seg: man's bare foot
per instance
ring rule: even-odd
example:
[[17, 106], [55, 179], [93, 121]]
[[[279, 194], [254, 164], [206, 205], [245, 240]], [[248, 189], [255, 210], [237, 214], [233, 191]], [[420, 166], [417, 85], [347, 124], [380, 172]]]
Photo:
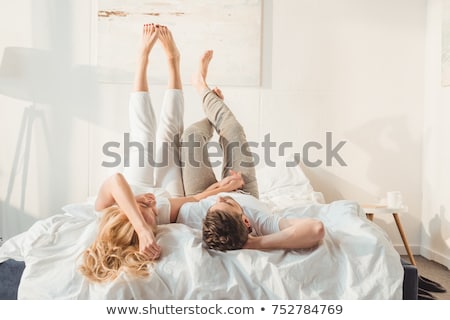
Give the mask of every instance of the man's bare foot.
[[180, 54], [178, 49], [173, 38], [171, 31], [165, 26], [160, 26], [159, 29], [159, 39], [165, 51], [166, 55], [168, 59], [178, 59], [180, 58]]
[[200, 94], [204, 89], [208, 88], [206, 81], [206, 78], [209, 64], [213, 56], [213, 52], [212, 50], [208, 50], [202, 55], [197, 72], [192, 76], [192, 84]]
[[147, 56], [149, 54], [155, 43], [158, 38], [159, 32], [159, 26], [154, 24], [146, 24], [143, 26], [142, 43], [142, 53]]

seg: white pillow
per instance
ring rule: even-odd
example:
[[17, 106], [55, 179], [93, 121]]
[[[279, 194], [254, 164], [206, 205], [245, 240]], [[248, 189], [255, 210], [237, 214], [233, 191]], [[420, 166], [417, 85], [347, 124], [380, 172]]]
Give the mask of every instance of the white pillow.
[[288, 155], [286, 156], [280, 156], [274, 160], [276, 166], [269, 166], [266, 164], [256, 167], [256, 175], [258, 180], [259, 192], [262, 194], [286, 187], [298, 186], [302, 186], [305, 192], [310, 194], [313, 190], [309, 180], [304, 173], [299, 165], [295, 163], [294, 155]]
[[307, 205], [313, 203], [325, 203], [322, 192], [315, 192], [309, 180], [304, 173], [299, 164], [295, 164], [294, 155], [288, 155], [286, 156], [281, 156], [275, 160], [275, 166], [271, 166], [263, 165], [256, 168], [256, 173], [258, 181], [259, 193], [260, 200], [264, 202], [271, 207], [273, 212], [280, 212], [290, 207]]

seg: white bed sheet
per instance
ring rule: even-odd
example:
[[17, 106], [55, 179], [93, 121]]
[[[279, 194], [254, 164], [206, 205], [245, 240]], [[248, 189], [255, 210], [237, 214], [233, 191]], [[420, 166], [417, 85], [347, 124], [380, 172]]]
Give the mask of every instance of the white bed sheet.
[[326, 233], [323, 243], [316, 248], [308, 250], [286, 250], [264, 251], [246, 250], [230, 251], [225, 253], [207, 250], [202, 246], [201, 232], [180, 224], [161, 226], [157, 238], [162, 248], [163, 256], [151, 269], [151, 275], [145, 279], [134, 279], [123, 273], [116, 281], [105, 284], [90, 284], [77, 270], [80, 261], [79, 256], [92, 242], [95, 236], [99, 219], [90, 202], [69, 205], [63, 208], [65, 212], [37, 222], [29, 230], [10, 239], [0, 249], [0, 262], [10, 258], [25, 261], [26, 265], [18, 291], [18, 299], [402, 299], [403, 270], [399, 255], [395, 250], [385, 232], [365, 218], [357, 203], [350, 201], [338, 201], [323, 205], [306, 199], [304, 195], [295, 196], [298, 186], [284, 186], [284, 192], [265, 190], [261, 198], [272, 199], [271, 205], [275, 213], [285, 216], [312, 216], [320, 219], [325, 223]]

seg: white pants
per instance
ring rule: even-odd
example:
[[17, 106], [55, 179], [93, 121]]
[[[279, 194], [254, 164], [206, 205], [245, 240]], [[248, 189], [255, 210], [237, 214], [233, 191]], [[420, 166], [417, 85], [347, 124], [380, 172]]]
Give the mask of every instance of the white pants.
[[154, 192], [157, 198], [158, 216], [158, 224], [170, 223], [170, 206], [167, 199], [168, 196], [177, 197], [184, 196], [184, 191], [180, 164], [179, 149], [180, 138], [183, 131], [184, 99], [182, 90], [172, 89], [167, 89], [164, 98], [158, 127], [149, 92], [135, 92], [130, 95], [129, 108], [130, 137], [129, 154], [129, 159], [125, 159], [124, 175], [135, 193]]

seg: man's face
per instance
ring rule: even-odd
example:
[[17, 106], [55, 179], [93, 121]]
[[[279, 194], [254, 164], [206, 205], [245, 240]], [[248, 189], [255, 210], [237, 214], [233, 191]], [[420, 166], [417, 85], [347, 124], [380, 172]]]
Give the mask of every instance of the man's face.
[[216, 211], [214, 210], [219, 210], [227, 212], [238, 215], [239, 216], [243, 215], [243, 210], [241, 206], [231, 197], [227, 196], [221, 197], [219, 196], [215, 204], [211, 206], [211, 210]]
[[241, 219], [246, 227], [248, 228], [248, 232], [251, 233], [252, 231], [252, 227], [250, 222], [246, 215], [244, 213], [243, 209], [239, 204], [238, 202], [233, 199], [233, 198], [228, 196], [222, 197], [219, 196], [215, 204], [210, 207], [210, 210], [213, 211], [218, 210], [227, 212]]

